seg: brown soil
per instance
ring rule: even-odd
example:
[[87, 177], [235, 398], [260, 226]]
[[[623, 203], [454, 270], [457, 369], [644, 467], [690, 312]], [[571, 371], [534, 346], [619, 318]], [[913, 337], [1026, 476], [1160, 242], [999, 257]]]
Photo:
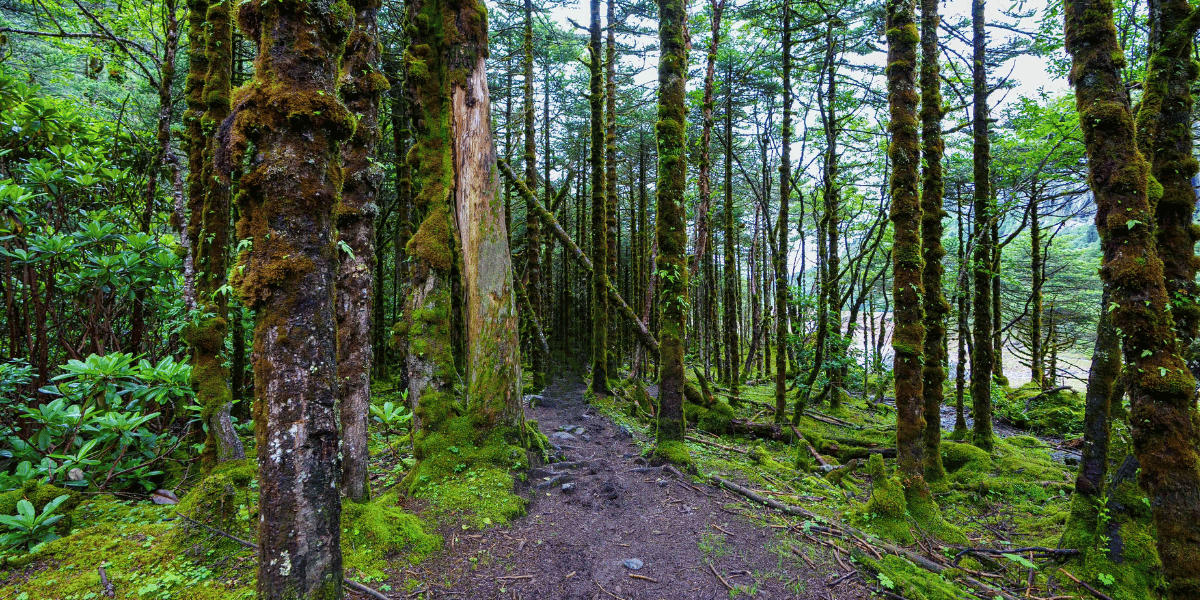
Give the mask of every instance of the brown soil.
[[[400, 574], [391, 584], [398, 594], [407, 580], [424, 582], [407, 597], [433, 598], [598, 600], [618, 598], [627, 600], [744, 598], [865, 599], [870, 595], [855, 576], [829, 588], [828, 583], [847, 573], [825, 549], [804, 544], [771, 514], [728, 492], [647, 465], [641, 455], [645, 439], [615, 425], [583, 400], [584, 384], [576, 379], [557, 382], [544, 392], [542, 404], [527, 411], [548, 436], [567, 428], [574, 439], [551, 439], [559, 448], [555, 462], [531, 471], [520, 492], [530, 499], [527, 514], [505, 526], [481, 531], [443, 530], [445, 549], [442, 555]], [[644, 565], [635, 571], [624, 565], [627, 559], [639, 559]], [[814, 566], [792, 552], [802, 552]]]

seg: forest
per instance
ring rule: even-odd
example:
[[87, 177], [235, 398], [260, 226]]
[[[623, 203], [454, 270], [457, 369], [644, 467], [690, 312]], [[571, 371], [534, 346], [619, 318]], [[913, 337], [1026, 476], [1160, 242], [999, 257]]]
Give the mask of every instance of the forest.
[[1187, 0], [954, 0], [587, 0], [0, 0], [0, 600], [186, 599], [618, 599], [1194, 600], [1200, 597], [1200, 302], [1193, 88], [1200, 76], [1200, 9]]

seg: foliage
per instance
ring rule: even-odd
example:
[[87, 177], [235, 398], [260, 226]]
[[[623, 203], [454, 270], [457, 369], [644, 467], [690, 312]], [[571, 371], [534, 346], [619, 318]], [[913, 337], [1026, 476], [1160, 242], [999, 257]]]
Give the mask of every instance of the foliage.
[[0, 525], [5, 526], [8, 531], [0, 535], [0, 550], [15, 547], [22, 549], [35, 549], [42, 544], [60, 538], [53, 526], [65, 516], [54, 512], [72, 496], [63, 494], [46, 504], [38, 514], [30, 500], [22, 499], [17, 503], [17, 512], [16, 516], [0, 515]]

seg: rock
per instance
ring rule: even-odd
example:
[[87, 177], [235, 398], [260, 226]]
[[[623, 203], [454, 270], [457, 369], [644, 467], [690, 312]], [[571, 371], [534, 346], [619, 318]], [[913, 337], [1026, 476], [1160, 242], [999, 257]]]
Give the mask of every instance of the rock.
[[528, 479], [539, 479], [553, 476], [557, 474], [550, 470], [543, 468], [533, 468], [528, 473]]
[[643, 566], [643, 561], [639, 559], [635, 558], [631, 558], [623, 560], [623, 564], [627, 569], [634, 570], [640, 570]]
[[565, 441], [572, 440], [576, 440], [577, 438], [569, 433], [562, 431], [551, 434], [551, 438]]
[[535, 407], [543, 405], [544, 401], [544, 397], [540, 395], [527, 395], [524, 399], [528, 406]]
[[580, 435], [584, 434], [586, 430], [585, 429], [584, 427], [576, 427], [570, 432], [576, 435]]
[[565, 483], [561, 485], [561, 489], [562, 493], [567, 494], [572, 494], [575, 490], [576, 485], [573, 483]]
[[580, 436], [579, 436], [582, 440], [586, 442], [590, 442], [591, 440], [590, 436], [589, 436], [585, 434], [580, 434]]
[[631, 430], [623, 425], [618, 427], [617, 431], [613, 435], [614, 439], [628, 439], [633, 438], [633, 434]]

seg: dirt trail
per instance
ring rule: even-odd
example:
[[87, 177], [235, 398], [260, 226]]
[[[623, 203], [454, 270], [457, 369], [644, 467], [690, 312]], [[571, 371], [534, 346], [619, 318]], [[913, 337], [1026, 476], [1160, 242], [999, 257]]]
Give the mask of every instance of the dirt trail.
[[[410, 570], [392, 588], [400, 590], [405, 577], [424, 582], [424, 592], [409, 597], [446, 598], [685, 600], [742, 597], [765, 599], [856, 599], [870, 597], [854, 577], [830, 589], [825, 583], [844, 573], [826, 552], [783, 537], [787, 530], [775, 529], [749, 519], [759, 509], [726, 492], [646, 465], [636, 434], [615, 425], [584, 401], [582, 381], [558, 381], [543, 393], [541, 405], [526, 412], [559, 449], [557, 462], [532, 470], [521, 492], [530, 499], [527, 515], [505, 527], [478, 531], [446, 531], [445, 554]], [[811, 567], [789, 548], [798, 548], [817, 566]]]

